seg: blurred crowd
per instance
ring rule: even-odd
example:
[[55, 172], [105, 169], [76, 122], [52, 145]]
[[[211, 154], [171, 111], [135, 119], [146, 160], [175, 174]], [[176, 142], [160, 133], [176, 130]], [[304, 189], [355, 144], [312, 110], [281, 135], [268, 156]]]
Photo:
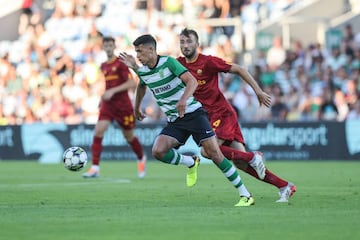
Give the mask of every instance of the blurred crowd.
[[[185, 0], [179, 1], [159, 0], [45, 0], [40, 3], [30, 0], [25, 0], [17, 28], [20, 36], [14, 41], [0, 41], [0, 125], [11, 125], [40, 122], [75, 124], [83, 123], [92, 124], [96, 123], [99, 103], [104, 87], [99, 67], [107, 58], [101, 48], [101, 36], [115, 36], [118, 52], [125, 51], [135, 55], [131, 41], [141, 34], [150, 32], [158, 39], [158, 52], [176, 57], [180, 55], [178, 35], [190, 19], [241, 17], [244, 26], [255, 26], [264, 19], [275, 18], [301, 2], [297, 0]], [[253, 64], [248, 69], [264, 90], [270, 93], [273, 98], [272, 108], [259, 107], [256, 97], [251, 89], [242, 80], [231, 74], [220, 74], [220, 86], [229, 100], [237, 111], [240, 121], [314, 121], [318, 120], [341, 121], [348, 119], [360, 119], [360, 33], [354, 32], [351, 24], [343, 28], [342, 44], [329, 50], [317, 43], [310, 44], [306, 46], [300, 41], [294, 40], [290, 49], [284, 49], [280, 36], [274, 36], [272, 47], [266, 51], [258, 51]], [[233, 27], [213, 27], [205, 25], [198, 29], [203, 53], [217, 56], [240, 64], [237, 49]], [[147, 122], [153, 122], [165, 119], [164, 118], [148, 92], [142, 106], [148, 115]]]

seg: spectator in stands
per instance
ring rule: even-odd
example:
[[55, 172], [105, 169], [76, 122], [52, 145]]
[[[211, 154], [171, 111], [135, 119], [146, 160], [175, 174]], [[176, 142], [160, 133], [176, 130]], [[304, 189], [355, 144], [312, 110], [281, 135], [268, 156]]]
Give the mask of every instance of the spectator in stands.
[[246, 2], [243, 0], [229, 0], [229, 7], [230, 11], [229, 9], [230, 15], [232, 17], [240, 17], [241, 13], [241, 9], [243, 5]]
[[342, 46], [342, 50], [349, 59], [352, 59], [354, 56], [354, 35], [353, 28], [351, 24], [346, 24], [343, 31]]
[[316, 120], [316, 112], [313, 107], [313, 99], [311, 95], [310, 88], [309, 90], [306, 86], [302, 92], [301, 91], [299, 102], [297, 111], [299, 112], [299, 116], [298, 120], [303, 121], [312, 121]]
[[75, 124], [79, 124], [83, 123], [84, 120], [83, 119], [82, 112], [78, 110], [75, 104], [71, 104], [67, 105], [67, 111], [65, 116], [64, 117], [64, 122], [67, 124], [73, 125]]
[[4, 116], [3, 111], [3, 106], [4, 105], [0, 104], [0, 126], [4, 126], [9, 125], [8, 122], [8, 120], [6, 116]]
[[273, 44], [270, 48], [267, 53], [266, 59], [267, 63], [272, 71], [276, 70], [282, 64], [283, 64], [286, 58], [286, 52], [282, 45], [282, 40], [280, 36], [275, 36], [273, 40]]
[[253, 94], [253, 90], [246, 84], [242, 83], [240, 86], [239, 90], [235, 93], [233, 97], [232, 104], [235, 108], [237, 111], [238, 117], [241, 122], [248, 122], [252, 121], [255, 117], [259, 108], [259, 106], [258, 101], [256, 95]]
[[19, 19], [18, 32], [19, 34], [23, 34], [30, 25], [35, 25], [39, 23], [41, 17], [40, 16], [39, 8], [35, 1], [31, 0], [23, 0], [23, 2], [21, 8], [21, 14]]
[[357, 88], [357, 92], [358, 90], [360, 93], [360, 48], [354, 51], [354, 59], [351, 61], [350, 66], [350, 78], [356, 81]]
[[272, 86], [275, 82], [275, 71], [267, 64], [266, 63], [264, 71], [261, 71], [260, 76], [260, 85], [264, 87], [268, 86]]
[[[257, 22], [264, 19], [264, 12], [268, 12], [275, 18], [301, 1], [218, 0], [206, 1], [168, 1], [165, 10], [161, 0], [152, 1], [154, 5], [148, 5], [149, 21], [140, 21], [148, 9], [137, 9], [133, 3], [148, 3], [148, 1], [106, 0], [79, 1], [75, 0], [47, 1], [46, 12], [39, 9], [45, 5], [33, 0], [23, 0], [23, 13], [18, 28], [20, 35], [16, 41], [0, 41], [0, 103], [3, 105], [0, 116], [6, 117], [9, 124], [19, 124], [40, 121], [64, 121], [65, 115], [51, 113], [51, 118], [46, 119], [41, 117], [42, 114], [33, 111], [46, 111], [55, 101], [50, 97], [59, 94], [56, 89], [61, 89], [68, 76], [72, 77], [76, 86], [85, 90], [86, 96], [76, 100], [76, 113], [81, 112], [81, 106], [86, 106], [85, 116], [92, 111], [89, 103], [89, 94], [96, 99], [99, 86], [96, 82], [99, 64], [107, 58], [101, 48], [101, 33], [114, 35], [119, 45], [117, 50], [126, 51], [132, 49], [131, 40], [145, 32], [155, 28], [158, 36], [159, 49], [166, 53], [175, 56], [180, 54], [172, 47], [181, 26], [187, 19], [213, 17], [237, 17], [252, 21], [255, 30]], [[310, 120], [317, 119], [316, 108], [320, 106], [319, 94], [314, 98], [313, 93], [320, 89], [316, 79], [322, 68], [322, 82], [332, 90], [340, 86], [351, 111], [354, 104], [354, 93], [349, 94], [350, 81], [355, 81], [357, 90], [360, 91], [360, 33], [354, 31], [353, 25], [345, 24], [343, 31], [344, 35], [343, 44], [328, 54], [325, 47], [313, 42], [307, 49], [301, 41], [295, 39], [291, 49], [283, 49], [280, 36], [276, 37], [281, 50], [272, 48], [266, 56], [264, 51], [253, 59], [258, 73], [253, 75], [265, 89], [271, 89], [274, 84], [279, 84], [283, 92], [284, 101], [289, 109], [288, 118], [296, 118]], [[234, 52], [229, 53], [228, 49], [235, 49], [237, 42], [233, 35], [227, 34], [224, 28], [218, 28], [215, 32], [212, 27], [205, 25], [199, 31], [204, 52], [234, 61]], [[226, 96], [236, 96], [238, 90], [240, 95], [230, 100], [235, 105], [242, 105], [237, 101], [244, 96], [241, 88], [236, 88], [236, 80], [224, 79], [229, 87], [224, 89]], [[154, 116], [148, 121], [156, 121], [163, 116], [154, 108], [149, 100], [149, 105], [143, 107]], [[253, 116], [257, 122], [269, 118], [268, 113], [262, 112]], [[121, 28], [113, 24], [114, 21], [123, 23]], [[355, 10], [357, 0], [350, 5]], [[272, 58], [273, 52], [281, 53]], [[174, 14], [181, 11], [184, 15]], [[266, 64], [271, 68], [266, 70]]]
[[288, 94], [287, 95], [285, 103], [287, 107], [288, 111], [286, 118], [287, 118], [287, 121], [295, 121], [299, 120], [300, 116], [300, 114], [298, 110], [299, 100], [300, 102], [300, 97], [299, 90], [293, 85], [292, 85]]
[[342, 66], [337, 70], [335, 72], [333, 79], [334, 86], [339, 89], [345, 93], [346, 92], [347, 82], [349, 81], [349, 77], [346, 70], [347, 67], [346, 66]]
[[292, 66], [290, 67], [295, 67], [301, 64], [304, 64], [306, 55], [306, 51], [304, 47], [302, 42], [299, 40], [294, 40], [293, 45], [292, 51], [294, 52], [296, 56], [296, 60], [294, 61]]
[[272, 100], [272, 104], [270, 108], [271, 112], [271, 119], [274, 121], [286, 121], [288, 112], [289, 112], [288, 108], [284, 102], [284, 98], [281, 89], [278, 84], [274, 84], [273, 86], [272, 93], [273, 91]]
[[351, 79], [347, 81], [345, 88], [343, 91], [345, 99], [350, 108], [351, 109], [358, 100], [359, 98], [360, 100], [360, 93], [357, 89], [357, 82], [355, 79]]
[[256, 0], [252, 0], [248, 1], [245, 1], [243, 5], [242, 4], [241, 13], [242, 27], [245, 38], [249, 32], [253, 34], [254, 33], [255, 33], [257, 23], [259, 23], [260, 19], [259, 10], [260, 12], [260, 5], [261, 7], [260, 1]]
[[275, 73], [274, 78], [275, 76], [275, 83], [277, 83], [281, 89], [282, 92], [286, 95], [288, 95], [290, 91], [291, 87], [293, 83], [290, 70], [291, 70], [291, 63], [289, 63], [285, 62], [281, 67], [279, 67]]
[[2, 82], [5, 89], [6, 85], [6, 82], [11, 79], [15, 79], [16, 77], [16, 69], [11, 63], [9, 59], [9, 54], [7, 53], [5, 53], [3, 57], [0, 58], [0, 83]]
[[360, 120], [360, 99], [358, 99], [354, 105], [353, 110], [352, 108], [347, 117], [347, 119], [352, 120]]
[[340, 90], [336, 90], [335, 92], [334, 99], [335, 104], [338, 110], [337, 122], [338, 121], [344, 121], [347, 117], [348, 114], [350, 110], [348, 105], [346, 101], [344, 93]]
[[336, 121], [336, 120], [338, 116], [338, 110], [336, 105], [334, 102], [334, 97], [333, 92], [331, 89], [327, 88], [325, 88], [322, 94], [322, 99], [323, 99], [318, 112], [318, 118], [316, 119], [323, 121]]
[[339, 68], [344, 67], [347, 65], [347, 58], [345, 54], [341, 52], [340, 47], [336, 46], [332, 48], [330, 57], [329, 55], [325, 64], [325, 65], [330, 67], [333, 71], [337, 71]]

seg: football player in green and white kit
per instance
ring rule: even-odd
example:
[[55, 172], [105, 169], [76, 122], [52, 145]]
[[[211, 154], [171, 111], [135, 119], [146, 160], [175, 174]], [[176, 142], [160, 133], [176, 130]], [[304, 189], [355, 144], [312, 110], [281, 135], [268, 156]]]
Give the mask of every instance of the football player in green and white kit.
[[137, 38], [133, 43], [138, 59], [143, 66], [139, 67], [136, 62], [134, 57], [125, 53], [120, 53], [120, 57], [125, 64], [136, 72], [140, 79], [139, 83], [136, 90], [135, 105], [135, 117], [141, 121], [147, 116], [139, 109], [147, 88], [151, 90], [160, 108], [167, 116], [168, 123], [157, 137], [152, 148], [152, 154], [158, 160], [168, 164], [177, 165], [181, 164], [186, 165], [189, 169], [187, 175], [186, 182], [188, 187], [194, 186], [197, 180], [197, 171], [200, 161], [197, 156], [187, 156], [181, 154], [175, 149], [184, 144], [191, 134], [195, 142], [204, 149], [209, 157], [222, 172], [227, 179], [238, 190], [240, 197], [240, 201], [234, 206], [250, 206], [254, 204], [254, 199], [249, 192], [243, 183], [235, 167], [220, 151], [216, 138], [209, 121], [207, 113], [202, 107], [201, 103], [194, 98], [193, 94], [197, 87], [197, 81], [188, 71], [184, 66], [179, 63], [176, 59], [169, 56], [161, 56], [157, 54], [156, 47], [156, 40], [148, 33]]

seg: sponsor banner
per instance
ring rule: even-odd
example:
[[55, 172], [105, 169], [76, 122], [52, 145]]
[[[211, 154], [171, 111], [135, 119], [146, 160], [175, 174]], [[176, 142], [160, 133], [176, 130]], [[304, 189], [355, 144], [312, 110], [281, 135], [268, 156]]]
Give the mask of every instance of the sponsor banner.
[[[82, 146], [88, 153], [90, 159], [91, 157], [91, 146], [93, 138], [94, 125], [76, 125], [54, 124], [30, 124], [32, 125], [12, 126], [0, 126], [0, 160], [38, 160], [42, 163], [59, 163], [62, 158], [62, 154], [65, 149], [71, 146]], [[122, 160], [137, 159], [135, 155], [123, 136], [121, 131], [117, 125], [110, 125], [103, 139], [103, 145], [102, 160], [107, 160], [111, 159]], [[154, 140], [161, 130], [163, 126], [155, 124], [140, 125], [135, 129], [135, 133], [144, 147], [144, 150], [148, 156], [151, 156], [151, 148]]]
[[[267, 160], [360, 160], [360, 121], [348, 121], [346, 122], [321, 122], [277, 123], [245, 123], [241, 126], [248, 150], [253, 151], [262, 151]], [[0, 160], [37, 160], [42, 163], [57, 163], [61, 161], [63, 151], [70, 146], [81, 146], [86, 150], [91, 158], [91, 148], [94, 126], [88, 125], [40, 124], [36, 124], [17, 126], [0, 126]], [[127, 143], [117, 125], [111, 125], [105, 135], [103, 141], [102, 160], [128, 160], [137, 158]], [[151, 159], [151, 149], [154, 140], [164, 126], [163, 124], [138, 124], [135, 133], [143, 145], [147, 156]], [[199, 149], [191, 138], [180, 148], [180, 152], [199, 154]]]
[[352, 141], [356, 141], [357, 136], [350, 130], [345, 132], [345, 122], [308, 122], [304, 123], [287, 123], [245, 124], [241, 127], [249, 150], [257, 150], [262, 151], [266, 159], [281, 160], [305, 160], [312, 159], [321, 160], [340, 159], [344, 160], [349, 159], [360, 159], [359, 149], [349, 152], [349, 146], [353, 145]]

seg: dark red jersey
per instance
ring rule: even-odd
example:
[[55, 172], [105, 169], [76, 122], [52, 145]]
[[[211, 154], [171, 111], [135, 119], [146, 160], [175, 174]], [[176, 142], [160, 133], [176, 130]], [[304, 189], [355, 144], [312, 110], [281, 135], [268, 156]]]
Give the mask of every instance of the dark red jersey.
[[221, 72], [228, 72], [232, 66], [224, 61], [224, 60], [214, 56], [199, 54], [198, 58], [194, 61], [188, 64], [183, 56], [178, 58], [179, 62], [187, 68], [197, 80], [198, 86], [194, 94], [195, 98], [199, 100], [203, 105], [203, 106], [208, 112], [211, 115], [212, 112], [217, 112], [221, 109], [228, 108], [232, 108], [232, 107], [224, 96], [219, 87], [219, 83], [218, 74]]
[[[103, 72], [105, 79], [105, 89], [107, 90], [114, 87], [118, 86], [126, 82], [131, 76], [131, 74], [127, 66], [118, 59], [114, 58], [101, 64], [101, 71]], [[117, 102], [118, 105], [127, 106], [132, 106], [132, 103], [129, 97], [128, 91], [121, 91], [123, 92], [116, 93], [110, 100], [110, 102]]]
[[229, 144], [235, 140], [239, 142], [244, 143], [243, 137], [236, 113], [231, 105], [225, 97], [219, 88], [219, 82], [218, 75], [222, 72], [229, 72], [231, 65], [225, 62], [224, 60], [217, 57], [200, 54], [195, 61], [187, 63], [184, 57], [179, 57], [178, 59], [181, 64], [184, 65], [197, 80], [198, 86], [194, 94], [195, 98], [202, 103], [203, 106], [209, 114], [209, 118], [213, 128], [218, 138], [226, 140], [225, 144]]

